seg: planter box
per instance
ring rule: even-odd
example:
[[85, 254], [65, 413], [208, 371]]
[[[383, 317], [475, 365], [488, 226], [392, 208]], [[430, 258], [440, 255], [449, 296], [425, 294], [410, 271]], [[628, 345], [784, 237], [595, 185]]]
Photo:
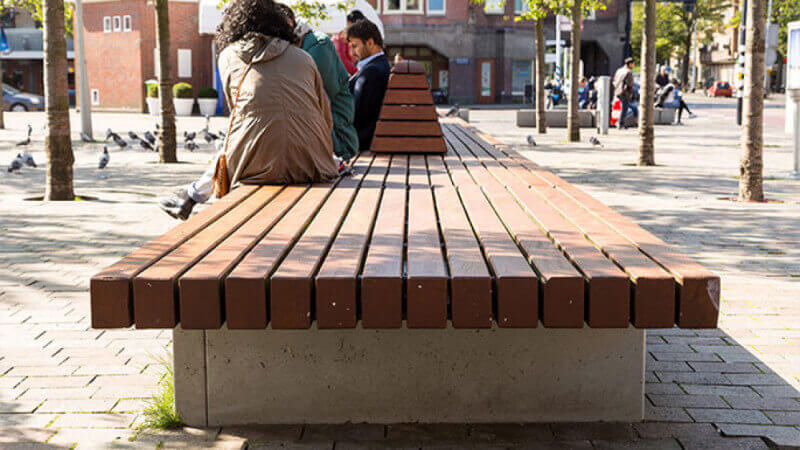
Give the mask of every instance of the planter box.
[[200, 114], [203, 116], [212, 116], [216, 115], [217, 99], [215, 98], [198, 98], [197, 101], [199, 106]]
[[177, 116], [191, 116], [194, 103], [194, 99], [178, 98], [174, 99], [175, 112]]
[[156, 97], [157, 98], [151, 97], [147, 97], [146, 100], [149, 115], [157, 116], [160, 112], [160, 99]]

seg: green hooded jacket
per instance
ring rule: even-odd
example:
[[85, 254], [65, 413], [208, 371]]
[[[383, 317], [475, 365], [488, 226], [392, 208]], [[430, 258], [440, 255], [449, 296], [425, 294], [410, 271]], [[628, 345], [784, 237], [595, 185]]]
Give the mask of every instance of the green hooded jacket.
[[347, 160], [351, 158], [357, 153], [359, 144], [357, 132], [353, 124], [354, 112], [354, 101], [348, 87], [349, 75], [340, 59], [330, 38], [323, 33], [315, 31], [307, 32], [302, 41], [301, 48], [311, 55], [316, 64], [323, 81], [324, 89], [329, 97], [333, 123], [332, 134], [334, 153], [341, 158]]

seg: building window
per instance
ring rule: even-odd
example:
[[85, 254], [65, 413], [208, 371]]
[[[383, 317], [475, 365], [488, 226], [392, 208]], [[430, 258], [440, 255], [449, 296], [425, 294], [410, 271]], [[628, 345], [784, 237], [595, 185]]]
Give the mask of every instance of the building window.
[[596, 9], [588, 9], [584, 11], [584, 19], [587, 20], [595, 20], [596, 18]]
[[524, 95], [524, 88], [526, 84], [532, 83], [532, 60], [512, 60], [512, 95]]
[[446, 11], [445, 8], [446, 0], [428, 0], [428, 15], [445, 15]]
[[112, 32], [112, 21], [110, 16], [107, 16], [103, 17], [103, 29], [104, 33], [108, 33]]
[[99, 105], [100, 103], [99, 94], [99, 90], [97, 89], [91, 89], [91, 104], [95, 106]]
[[484, 10], [485, 14], [490, 15], [501, 15], [505, 13], [505, 0], [485, 0]]
[[529, 11], [529, 6], [526, 0], [515, 0], [515, 14], [521, 14], [528, 13]]
[[132, 31], [132, 19], [130, 15], [126, 15], [124, 16], [123, 17], [123, 31], [128, 32]]
[[116, 32], [120, 32], [122, 29], [121, 16], [114, 16], [113, 19], [113, 31]]
[[178, 49], [178, 77], [183, 78], [189, 78], [192, 76], [191, 53], [191, 49]]
[[422, 13], [422, 0], [385, 0], [384, 13], [388, 14], [409, 13]]

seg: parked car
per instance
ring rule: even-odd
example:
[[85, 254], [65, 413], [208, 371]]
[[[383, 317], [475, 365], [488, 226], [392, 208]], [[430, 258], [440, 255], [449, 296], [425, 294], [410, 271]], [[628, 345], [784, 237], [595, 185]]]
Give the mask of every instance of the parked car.
[[23, 92], [7, 84], [3, 83], [2, 87], [3, 91], [3, 101], [5, 108], [5, 110], [18, 112], [31, 111], [40, 111], [44, 110], [44, 97], [34, 94]]
[[707, 96], [714, 97], [731, 97], [733, 93], [730, 83], [723, 81], [718, 80], [713, 83], [711, 87], [707, 91]]

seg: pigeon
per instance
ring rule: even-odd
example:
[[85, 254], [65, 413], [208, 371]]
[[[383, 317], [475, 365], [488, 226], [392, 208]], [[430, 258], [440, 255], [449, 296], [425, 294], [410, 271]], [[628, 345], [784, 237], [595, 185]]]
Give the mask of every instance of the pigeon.
[[9, 173], [13, 172], [18, 171], [23, 167], [24, 161], [21, 154], [18, 153], [18, 154], [12, 161], [9, 166], [7, 170]]
[[527, 143], [531, 146], [534, 147], [537, 145], [532, 135], [528, 135], [526, 139], [527, 139]]
[[31, 135], [33, 130], [31, 125], [29, 123], [27, 126], [27, 134], [26, 139], [17, 143], [16, 142], [16, 146], [26, 146], [30, 144], [31, 142]]
[[126, 147], [127, 146], [127, 142], [117, 135], [115, 135], [114, 140], [115, 142], [121, 149]]
[[155, 151], [154, 147], [148, 141], [144, 140], [140, 140], [139, 142], [143, 150]]
[[219, 139], [219, 136], [205, 129], [204, 138], [206, 142], [211, 143]]
[[141, 141], [141, 139], [137, 134], [132, 131], [129, 131], [128, 134], [129, 138], [134, 141]]
[[31, 154], [26, 151], [22, 155], [22, 157], [26, 166], [36, 168], [37, 166]]
[[602, 147], [603, 146], [601, 142], [594, 136], [590, 136], [589, 141], [593, 146], [598, 146]]
[[80, 136], [82, 141], [84, 142], [91, 143], [95, 142], [95, 140], [88, 136], [86, 133], [82, 132], [81, 131]]
[[156, 141], [156, 137], [149, 131], [147, 131], [144, 133], [144, 137], [151, 145], [155, 145]]
[[106, 133], [106, 140], [108, 140], [110, 139], [115, 141], [116, 142], [121, 139], [119, 135], [118, 134], [114, 132], [109, 128]]
[[108, 152], [107, 147], [104, 146], [103, 151], [100, 155], [99, 160], [98, 167], [99, 169], [103, 169], [108, 165], [110, 158], [110, 156]]
[[447, 117], [455, 117], [458, 113], [459, 109], [458, 106], [454, 106], [450, 108], [445, 115]]
[[192, 152], [200, 147], [194, 142], [190, 140], [187, 140], [185, 143], [185, 148], [191, 152]]
[[194, 140], [196, 136], [196, 132], [188, 132], [184, 131], [184, 137], [186, 141], [192, 141]]

